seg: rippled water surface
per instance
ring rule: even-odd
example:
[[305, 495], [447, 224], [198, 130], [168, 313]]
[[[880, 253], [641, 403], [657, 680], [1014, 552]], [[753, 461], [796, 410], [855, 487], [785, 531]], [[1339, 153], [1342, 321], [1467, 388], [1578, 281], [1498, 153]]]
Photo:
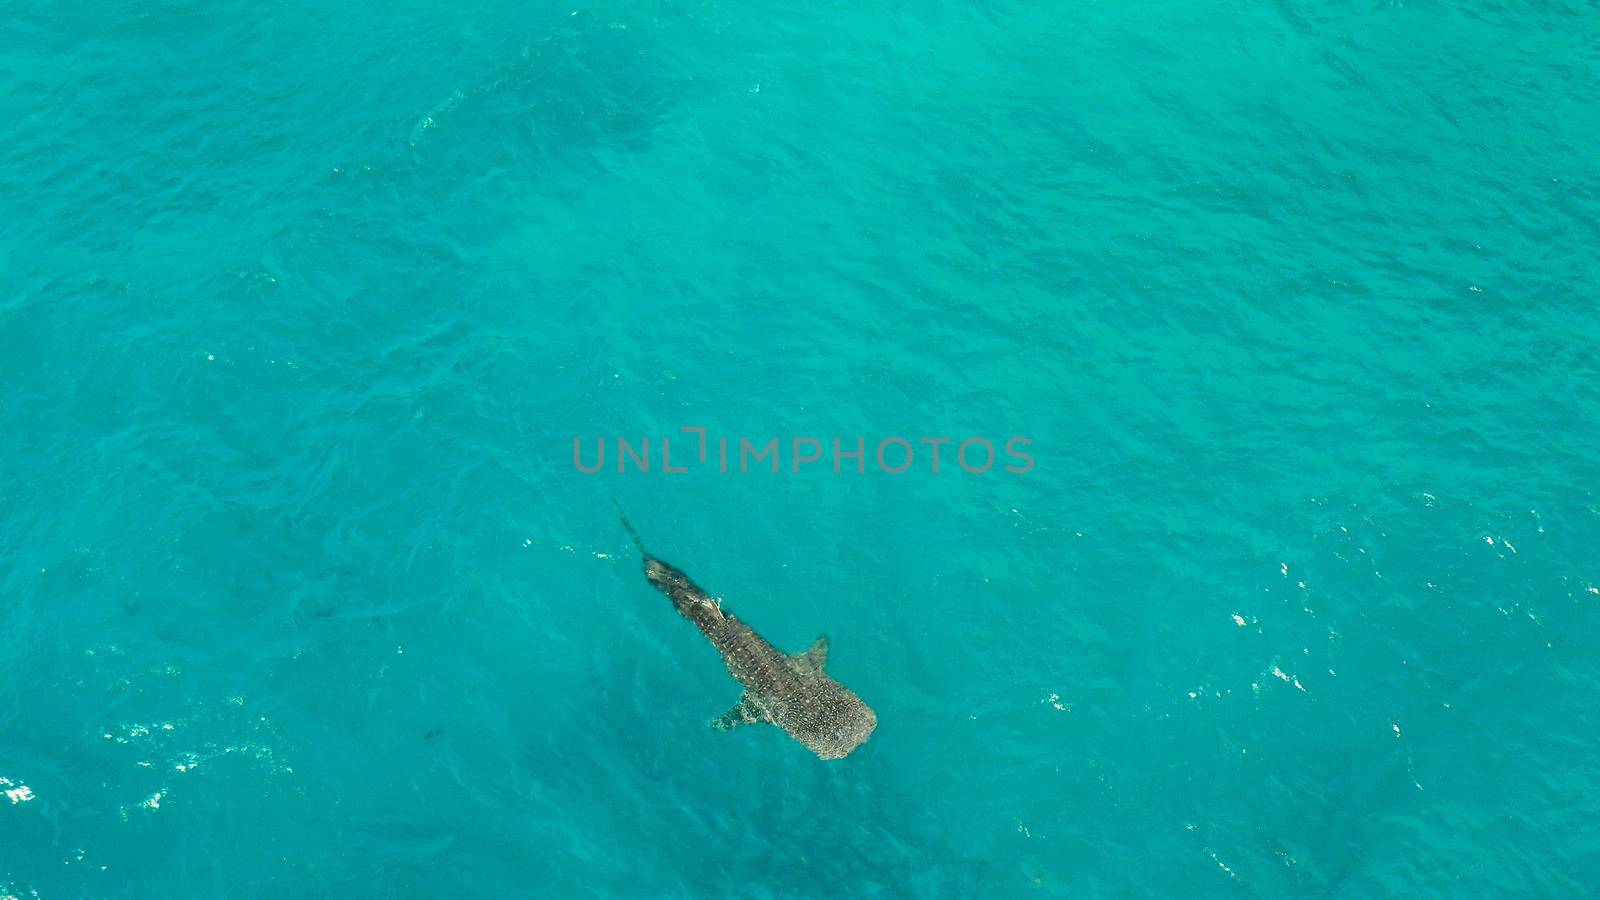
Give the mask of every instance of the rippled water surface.
[[[724, 4], [715, 2], [67, 3], [21, 0], [0, 17], [0, 896], [1137, 896], [1573, 896], [1600, 886], [1600, 387], [1599, 15], [1581, 2]], [[707, 729], [739, 696], [713, 651], [645, 582], [606, 496], [615, 492], [649, 543], [784, 649], [830, 634], [830, 672], [877, 709], [877, 733], [846, 761], [823, 763], [774, 728]], [[1028, 474], [851, 470], [579, 474], [571, 438], [676, 434], [685, 425], [733, 436], [1030, 436], [1036, 465]]]

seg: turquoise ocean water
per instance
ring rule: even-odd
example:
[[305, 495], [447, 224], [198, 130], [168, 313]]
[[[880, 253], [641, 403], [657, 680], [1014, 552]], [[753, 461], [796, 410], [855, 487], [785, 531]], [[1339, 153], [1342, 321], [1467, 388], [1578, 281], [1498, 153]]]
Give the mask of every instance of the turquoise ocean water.
[[[1600, 887], [1600, 315], [1599, 14], [1589, 2], [715, 4], [18, 2], [0, 9], [0, 897], [562, 896], [1577, 896]], [[832, 636], [830, 671], [878, 710], [878, 732], [848, 760], [824, 764], [773, 728], [707, 729], [739, 694], [714, 653], [642, 578], [606, 496], [615, 492], [650, 543], [784, 648]], [[1029, 436], [1036, 467], [1026, 474], [912, 471], [580, 474], [571, 439], [671, 434], [690, 425], [733, 436]]]

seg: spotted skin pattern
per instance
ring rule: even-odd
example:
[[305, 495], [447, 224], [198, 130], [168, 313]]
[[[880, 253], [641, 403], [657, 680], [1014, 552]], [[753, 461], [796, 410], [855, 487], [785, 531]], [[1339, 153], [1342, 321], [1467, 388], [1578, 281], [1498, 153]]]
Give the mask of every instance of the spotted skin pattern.
[[746, 689], [743, 698], [731, 711], [712, 721], [713, 728], [730, 729], [745, 724], [770, 721], [825, 760], [844, 758], [869, 738], [877, 724], [875, 713], [857, 695], [825, 673], [828, 641], [822, 636], [804, 654], [783, 654], [748, 625], [729, 612], [677, 568], [645, 552], [643, 568], [648, 580], [670, 598], [675, 608], [701, 631], [722, 657], [731, 674]]

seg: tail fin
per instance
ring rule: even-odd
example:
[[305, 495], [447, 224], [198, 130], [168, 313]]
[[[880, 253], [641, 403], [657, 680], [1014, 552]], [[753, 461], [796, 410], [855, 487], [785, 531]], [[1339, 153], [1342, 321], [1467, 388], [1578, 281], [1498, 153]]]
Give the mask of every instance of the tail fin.
[[621, 523], [642, 555], [648, 556], [638, 532], [632, 524], [616, 499], [612, 494], [611, 499], [619, 514]]

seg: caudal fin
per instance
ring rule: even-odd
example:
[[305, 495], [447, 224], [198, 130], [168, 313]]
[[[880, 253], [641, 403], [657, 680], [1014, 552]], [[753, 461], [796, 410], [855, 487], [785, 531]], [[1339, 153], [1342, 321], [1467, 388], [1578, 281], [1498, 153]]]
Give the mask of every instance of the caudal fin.
[[610, 499], [618, 511], [621, 523], [642, 555], [649, 556], [643, 545], [640, 536], [621, 507], [613, 494]]

